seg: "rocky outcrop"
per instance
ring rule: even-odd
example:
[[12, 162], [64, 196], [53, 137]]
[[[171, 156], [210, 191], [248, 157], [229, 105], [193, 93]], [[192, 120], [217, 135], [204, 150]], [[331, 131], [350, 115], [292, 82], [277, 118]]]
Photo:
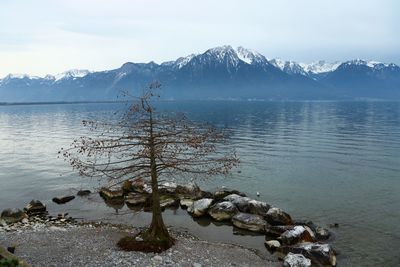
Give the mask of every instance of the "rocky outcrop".
[[52, 199], [52, 201], [58, 204], [64, 204], [75, 199], [75, 196], [65, 196], [61, 197], [56, 197]]
[[239, 213], [232, 217], [232, 221], [233, 225], [239, 228], [248, 230], [250, 231], [264, 233], [267, 225], [267, 223], [263, 218], [262, 216], [258, 215], [251, 214], [245, 213]]
[[208, 214], [214, 219], [218, 221], [229, 220], [237, 213], [238, 213], [238, 210], [234, 204], [228, 201], [223, 201], [225, 202], [220, 202], [215, 204], [209, 209]]
[[187, 210], [191, 215], [195, 217], [199, 217], [205, 215], [207, 212], [213, 201], [213, 199], [209, 198], [202, 198], [204, 199], [197, 200], [193, 202], [193, 203]]
[[285, 256], [283, 266], [286, 267], [311, 267], [311, 260], [306, 258], [301, 254], [297, 254], [289, 253]]
[[1, 214], [0, 218], [8, 224], [10, 224], [22, 221], [24, 219], [28, 218], [28, 216], [26, 213], [19, 209], [5, 209]]
[[336, 266], [336, 259], [335, 252], [330, 244], [309, 243], [308, 242], [290, 246], [282, 246], [276, 250], [284, 255], [288, 254], [290, 252], [296, 254], [301, 254], [312, 261], [313, 264], [319, 265]]

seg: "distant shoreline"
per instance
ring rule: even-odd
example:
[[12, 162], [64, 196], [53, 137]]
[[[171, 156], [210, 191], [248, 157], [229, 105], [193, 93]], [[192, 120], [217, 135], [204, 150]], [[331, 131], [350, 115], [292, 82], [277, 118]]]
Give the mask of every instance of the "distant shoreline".
[[70, 101], [56, 101], [54, 102], [0, 102], [0, 106], [4, 106], [23, 105], [46, 105], [65, 104], [82, 104], [101, 103], [121, 103], [126, 101]]
[[[159, 100], [159, 101], [164, 102], [172, 102], [181, 101], [185, 102], [190, 101], [212, 101], [219, 102], [217, 101], [230, 102], [400, 102], [400, 100], [380, 99], [360, 99], [338, 100], [293, 100], [287, 99], [283, 100], [273, 99], [196, 99], [186, 99], [178, 100], [180, 99], [173, 100], [169, 99]], [[106, 100], [102, 101], [60, 101], [38, 102], [0, 102], [0, 106], [7, 106], [28, 105], [57, 105], [80, 104], [96, 104], [119, 103], [123, 103], [128, 102], [125, 100]]]

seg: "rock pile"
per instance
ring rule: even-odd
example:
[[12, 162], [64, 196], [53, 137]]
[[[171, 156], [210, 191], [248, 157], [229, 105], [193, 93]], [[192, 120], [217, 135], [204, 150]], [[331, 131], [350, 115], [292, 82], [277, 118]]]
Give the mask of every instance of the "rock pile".
[[[197, 218], [207, 216], [212, 220], [229, 222], [235, 227], [265, 235], [266, 239], [265, 246], [272, 252], [276, 252], [281, 259], [285, 259], [285, 266], [308, 266], [309, 261], [317, 265], [325, 265], [336, 266], [335, 252], [331, 246], [324, 242], [330, 237], [330, 232], [326, 229], [315, 225], [310, 221], [296, 221], [287, 213], [278, 207], [274, 207], [262, 201], [251, 199], [244, 194], [235, 190], [221, 189], [214, 192], [202, 191], [196, 184], [180, 185], [173, 183], [162, 183], [159, 187], [161, 208], [185, 208], [190, 215]], [[149, 210], [151, 203], [151, 186], [143, 181], [125, 183], [121, 189], [113, 190], [103, 188], [99, 193], [106, 201], [121, 201], [126, 203], [129, 208], [136, 210]], [[302, 262], [303, 265], [293, 265], [292, 262]]]

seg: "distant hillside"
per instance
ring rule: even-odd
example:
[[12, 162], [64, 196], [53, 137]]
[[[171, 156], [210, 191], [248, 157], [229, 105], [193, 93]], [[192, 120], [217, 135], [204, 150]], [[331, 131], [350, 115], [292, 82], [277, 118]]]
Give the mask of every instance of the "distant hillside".
[[276, 59], [269, 60], [259, 53], [241, 47], [234, 49], [230, 46], [223, 46], [210, 49], [201, 54], [194, 54], [161, 64], [151, 63], [125, 63], [118, 69], [96, 72], [90, 72], [86, 70], [71, 70], [55, 76], [35, 77], [24, 75], [9, 75], [0, 80], [0, 102], [87, 101], [114, 100], [121, 90], [138, 91], [150, 82], [156, 80], [163, 84], [162, 97], [172, 99], [235, 99], [296, 100], [339, 100], [362, 99], [395, 99], [400, 100], [400, 67], [396, 65], [369, 61], [355, 60], [344, 62], [327, 63], [322, 60], [311, 64], [306, 64]]

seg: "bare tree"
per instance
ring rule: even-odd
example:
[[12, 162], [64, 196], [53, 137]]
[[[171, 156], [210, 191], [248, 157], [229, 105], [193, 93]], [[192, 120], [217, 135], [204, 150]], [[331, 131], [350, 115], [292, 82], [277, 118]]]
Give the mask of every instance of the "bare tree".
[[75, 140], [69, 149], [61, 151], [73, 167], [83, 176], [108, 178], [114, 185], [129, 180], [141, 177], [151, 179], [152, 195], [152, 220], [149, 229], [142, 234], [142, 238], [166, 248], [170, 247], [174, 243], [163, 221], [161, 210], [158, 184], [161, 178], [166, 180], [172, 177], [190, 174], [203, 175], [227, 174], [238, 162], [236, 155], [232, 151], [224, 152], [219, 152], [216, 147], [224, 138], [224, 134], [211, 127], [189, 121], [184, 115], [171, 114], [167, 112], [161, 113], [155, 111], [154, 101], [157, 96], [154, 91], [160, 87], [160, 83], [154, 83], [147, 87], [141, 98], [136, 98], [129, 106], [128, 110], [115, 122], [83, 121], [84, 126], [90, 127], [94, 135], [93, 137], [81, 137]]

